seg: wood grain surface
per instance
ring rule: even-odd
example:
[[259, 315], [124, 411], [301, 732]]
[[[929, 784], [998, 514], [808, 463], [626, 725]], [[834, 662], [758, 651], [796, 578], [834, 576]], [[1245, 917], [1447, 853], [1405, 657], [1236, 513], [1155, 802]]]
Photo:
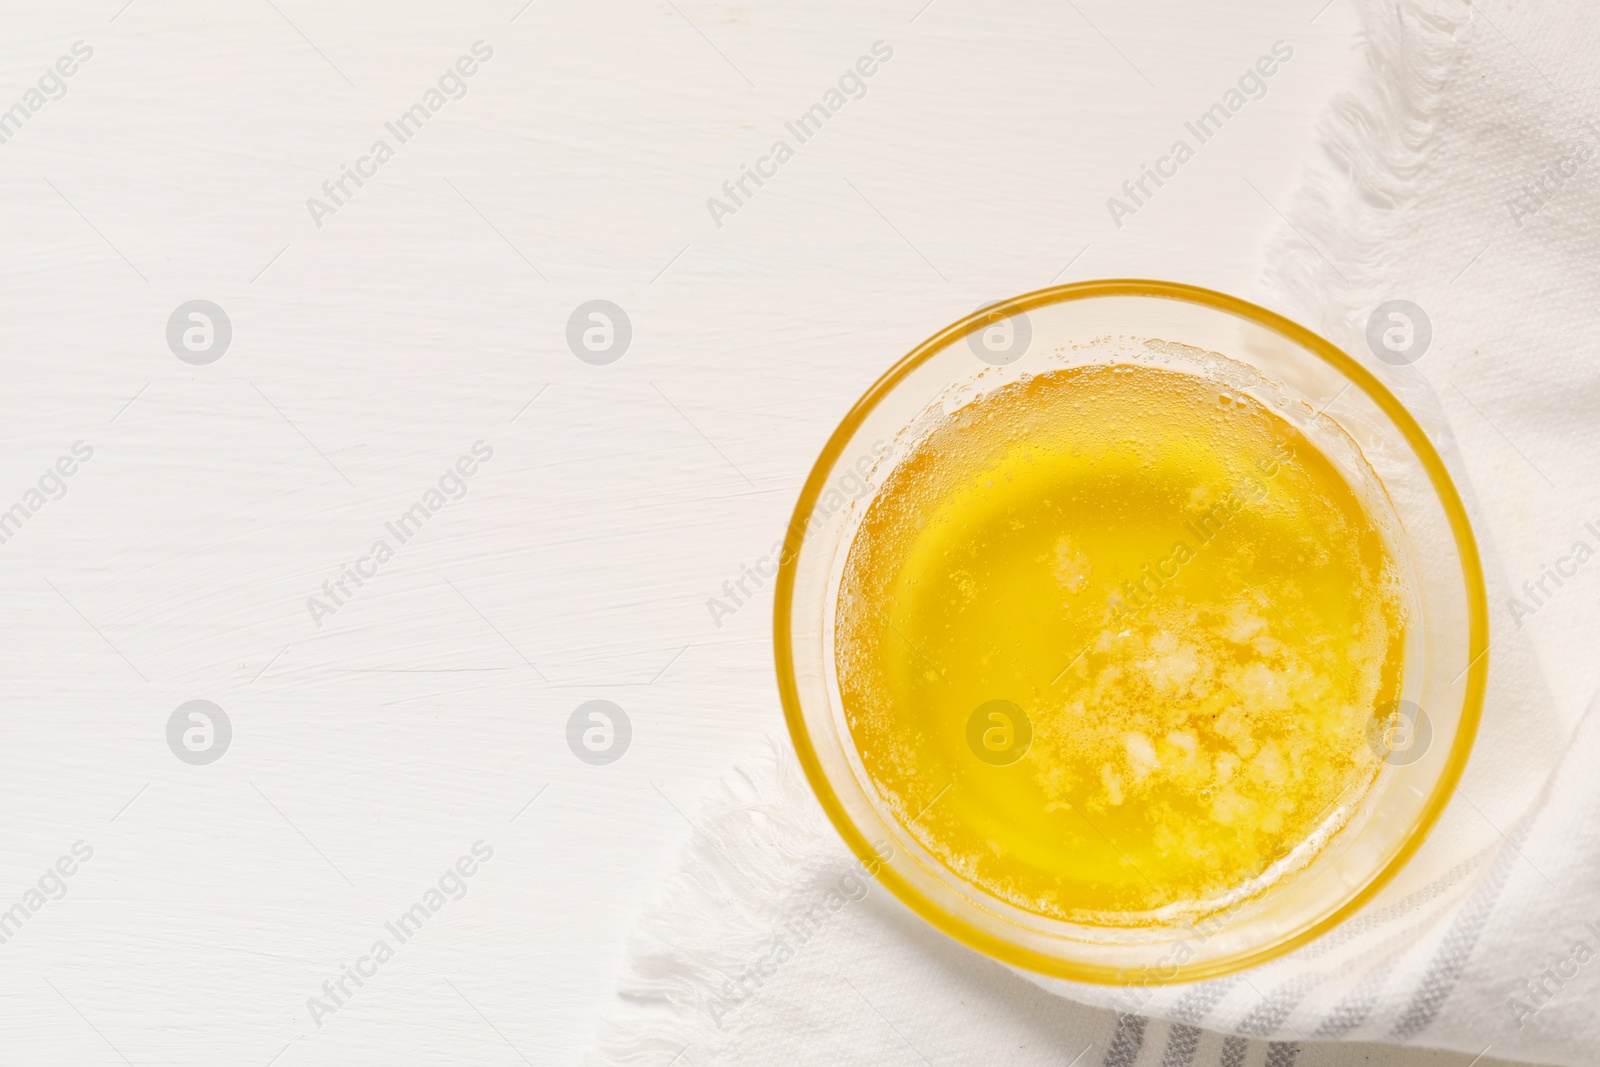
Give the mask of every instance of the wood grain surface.
[[[1258, 298], [1262, 249], [1315, 142], [1315, 117], [1360, 61], [1345, 4], [1029, 2], [712, 3], [701, 0], [357, 5], [289, 0], [9, 3], [0, 36], [1, 107], [0, 193], [4, 384], [0, 394], [0, 682], [8, 725], [0, 778], [0, 1063], [13, 1064], [574, 1063], [610, 997], [632, 919], [692, 833], [697, 798], [743, 754], [783, 734], [770, 665], [770, 593], [746, 577], [733, 612], [710, 609], [778, 537], [815, 452], [855, 396], [904, 350], [981, 303], [1059, 281], [1124, 274], [1175, 278]], [[1116, 220], [1107, 205], [1280, 40], [1294, 56], [1133, 214]], [[586, 763], [569, 743], [568, 720], [592, 699], [622, 708], [632, 733], [621, 759]], [[621, 307], [632, 330], [625, 352], [603, 364], [568, 347], [569, 317], [593, 299]], [[232, 732], [221, 758], [196, 764], [209, 728], [175, 709], [199, 699], [220, 707]], [[185, 311], [169, 346], [168, 318], [195, 299], [220, 307], [232, 334], [220, 355]]]

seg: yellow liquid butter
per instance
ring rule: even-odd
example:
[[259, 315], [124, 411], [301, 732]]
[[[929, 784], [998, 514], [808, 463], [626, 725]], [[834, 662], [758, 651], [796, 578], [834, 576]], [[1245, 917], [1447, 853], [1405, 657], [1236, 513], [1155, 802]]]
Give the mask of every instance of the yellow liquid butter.
[[834, 630], [835, 662], [846, 719], [867, 774], [898, 821], [945, 866], [1003, 900], [1041, 915], [1100, 924], [1135, 925], [1223, 906], [1307, 859], [1371, 783], [1381, 763], [1367, 736], [1377, 710], [1399, 698], [1405, 603], [1386, 541], [1344, 476], [1295, 427], [1254, 398], [1196, 375], [1142, 365], [1061, 369], [1002, 387], [946, 417], [893, 468], [862, 520], [844, 566]]

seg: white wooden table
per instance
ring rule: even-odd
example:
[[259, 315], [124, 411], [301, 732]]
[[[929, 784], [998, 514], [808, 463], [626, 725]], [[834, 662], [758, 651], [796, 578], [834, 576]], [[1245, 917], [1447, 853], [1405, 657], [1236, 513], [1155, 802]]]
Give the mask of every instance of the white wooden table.
[[[1028, 2], [996, 6], [960, 0], [740, 4], [689, 0], [316, 4], [303, 0], [76, 0], [8, 6], [0, 54], [0, 162], [0, 277], [5, 328], [0, 461], [0, 679], [8, 725], [0, 782], [0, 910], [0, 1001], [0, 1061], [9, 1064], [573, 1063], [611, 997], [632, 917], [672, 867], [699, 795], [739, 757], [783, 732], [772, 678], [767, 583], [708, 607], [770, 550], [820, 443], [864, 387], [912, 344], [981, 303], [1058, 281], [1129, 274], [1174, 278], [1260, 298], [1261, 251], [1315, 143], [1315, 119], [1360, 63], [1347, 4]], [[614, 763], [584, 762], [568, 743], [568, 718], [591, 699], [624, 709], [632, 742]], [[1185, 132], [1280, 40], [1293, 52], [1212, 138]], [[1171, 174], [1118, 221], [1108, 206], [1149, 164]], [[623, 350], [619, 318], [568, 320], [594, 299], [623, 308], [632, 334]], [[1161, 163], [1183, 137], [1194, 156]]]

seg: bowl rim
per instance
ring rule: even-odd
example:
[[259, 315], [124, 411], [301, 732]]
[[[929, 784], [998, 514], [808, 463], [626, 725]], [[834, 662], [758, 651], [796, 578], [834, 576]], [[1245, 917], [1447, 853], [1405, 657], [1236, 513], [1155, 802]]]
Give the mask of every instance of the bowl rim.
[[[1161, 985], [1220, 977], [1273, 960], [1317, 938], [1372, 900], [1419, 850], [1447, 806], [1469, 759], [1480, 723], [1488, 673], [1488, 609], [1480, 556], [1467, 512], [1445, 464], [1418, 423], [1379, 379], [1331, 342], [1287, 318], [1243, 299], [1184, 283], [1148, 279], [1122, 278], [1078, 282], [1031, 291], [981, 308], [930, 336], [882, 374], [849, 410], [823, 447], [800, 493], [783, 541], [774, 597], [774, 650], [778, 687], [788, 729], [804, 773], [828, 817], [852, 851], [900, 901], [945, 935], [1001, 962], [1052, 977], [1103, 985]], [[1391, 859], [1357, 893], [1323, 917], [1264, 946], [1201, 964], [1174, 964], [1170, 976], [1145, 966], [1137, 982], [1127, 981], [1128, 969], [1068, 960], [1005, 940], [936, 905], [882, 859], [850, 818], [823, 769], [804, 719], [794, 668], [790, 622], [797, 565], [808, 521], [826, 486], [829, 473], [868, 414], [910, 373], [954, 342], [987, 323], [1047, 305], [1091, 298], [1129, 296], [1176, 300], [1231, 314], [1272, 330], [1330, 364], [1367, 394], [1400, 430], [1421, 463], [1448, 518], [1463, 569], [1469, 621], [1467, 682], [1458, 729], [1444, 768], [1422, 810]]]

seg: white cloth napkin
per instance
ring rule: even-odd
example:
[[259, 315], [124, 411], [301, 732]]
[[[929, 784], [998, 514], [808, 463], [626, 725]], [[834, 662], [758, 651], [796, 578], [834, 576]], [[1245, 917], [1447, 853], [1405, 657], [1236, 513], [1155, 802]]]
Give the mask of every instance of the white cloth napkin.
[[[1453, 802], [1425, 847], [1378, 899], [1335, 931], [1284, 959], [1228, 979], [1140, 992], [1019, 976], [946, 940], [906, 913], [844, 851], [784, 751], [744, 769], [702, 815], [683, 870], [641, 925], [623, 992], [628, 1003], [608, 1025], [599, 1062], [668, 1064], [1043, 1063], [1141, 1067], [1528, 1062], [1573, 1065], [1600, 1063], [1600, 786], [1600, 714], [1584, 716], [1600, 674], [1600, 658], [1585, 655], [1600, 627], [1600, 367], [1595, 293], [1600, 293], [1600, 127], [1600, 89], [1593, 79], [1600, 15], [1575, 0], [1525, 4], [1364, 0], [1362, 14], [1371, 68], [1360, 91], [1334, 103], [1322, 129], [1325, 158], [1312, 168], [1267, 261], [1276, 305], [1378, 370], [1430, 432], [1470, 502], [1489, 581], [1492, 622], [1489, 700], [1473, 760]], [[1375, 308], [1399, 298], [1420, 306], [1431, 324], [1432, 342], [1414, 365], [1396, 368], [1374, 358], [1366, 328]]]

